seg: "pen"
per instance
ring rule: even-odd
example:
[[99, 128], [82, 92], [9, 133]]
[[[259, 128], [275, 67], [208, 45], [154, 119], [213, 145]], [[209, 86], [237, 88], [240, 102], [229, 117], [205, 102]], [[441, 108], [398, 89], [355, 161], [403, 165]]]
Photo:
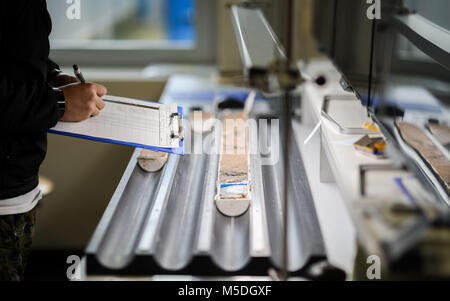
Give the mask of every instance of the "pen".
[[74, 64], [76, 65], [73, 65], [74, 73], [75, 75], [81, 83], [85, 83], [85, 80], [83, 75], [79, 69], [78, 65]]

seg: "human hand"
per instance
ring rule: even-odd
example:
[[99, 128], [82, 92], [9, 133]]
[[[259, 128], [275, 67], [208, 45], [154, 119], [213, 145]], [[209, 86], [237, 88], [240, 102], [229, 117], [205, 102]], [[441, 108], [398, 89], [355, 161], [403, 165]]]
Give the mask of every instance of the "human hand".
[[66, 109], [61, 121], [72, 122], [77, 122], [85, 120], [92, 116], [97, 116], [105, 106], [102, 97], [107, 93], [107, 89], [104, 86], [93, 83], [73, 83], [60, 88], [63, 92], [66, 100]]

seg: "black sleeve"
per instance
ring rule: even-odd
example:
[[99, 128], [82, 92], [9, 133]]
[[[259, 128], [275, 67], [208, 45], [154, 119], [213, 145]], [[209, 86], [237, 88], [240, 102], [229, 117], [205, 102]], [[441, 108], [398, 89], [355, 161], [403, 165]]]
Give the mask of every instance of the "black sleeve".
[[58, 97], [61, 93], [56, 92], [49, 86], [47, 78], [49, 69], [49, 45], [48, 36], [51, 30], [51, 22], [48, 14], [45, 0], [16, 0], [14, 1], [1, 1], [0, 20], [0, 66], [1, 70], [0, 77], [0, 132], [7, 133], [32, 133], [45, 131], [55, 125], [59, 118], [58, 109]]
[[47, 62], [47, 82], [52, 83], [52, 82], [59, 73], [61, 73], [61, 71], [59, 65], [57, 64], [49, 58]]
[[54, 62], [54, 61], [49, 58], [48, 57], [47, 64], [48, 71], [57, 70], [61, 69], [60, 68], [59, 65]]
[[54, 126], [60, 117], [58, 110], [57, 99], [55, 91], [46, 83], [39, 80], [33, 81], [21, 80], [11, 80], [5, 75], [0, 76], [0, 131], [7, 133], [32, 133], [45, 131]]

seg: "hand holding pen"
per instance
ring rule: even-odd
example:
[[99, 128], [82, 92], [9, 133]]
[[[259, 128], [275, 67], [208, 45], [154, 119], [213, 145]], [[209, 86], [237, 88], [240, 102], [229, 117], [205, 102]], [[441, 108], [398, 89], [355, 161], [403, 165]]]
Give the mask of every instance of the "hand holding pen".
[[103, 86], [95, 83], [87, 83], [77, 65], [74, 65], [74, 72], [79, 82], [79, 83], [68, 85], [61, 88], [64, 93], [66, 101], [66, 111], [60, 121], [76, 122], [85, 120], [92, 116], [97, 116], [105, 106], [102, 97], [107, 93], [107, 89]]

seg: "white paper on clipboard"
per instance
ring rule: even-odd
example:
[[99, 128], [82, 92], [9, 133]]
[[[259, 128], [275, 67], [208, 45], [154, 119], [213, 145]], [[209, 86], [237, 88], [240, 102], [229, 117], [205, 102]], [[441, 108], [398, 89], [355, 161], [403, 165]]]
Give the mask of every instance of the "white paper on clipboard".
[[80, 122], [58, 122], [56, 126], [48, 131], [57, 134], [68, 134], [75, 137], [90, 139], [107, 142], [125, 144], [138, 147], [159, 148], [165, 148], [170, 149], [180, 147], [180, 142], [183, 138], [182, 131], [182, 117], [176, 104], [162, 104], [148, 101], [138, 100], [121, 97], [107, 95], [103, 97], [106, 105], [99, 115]]

